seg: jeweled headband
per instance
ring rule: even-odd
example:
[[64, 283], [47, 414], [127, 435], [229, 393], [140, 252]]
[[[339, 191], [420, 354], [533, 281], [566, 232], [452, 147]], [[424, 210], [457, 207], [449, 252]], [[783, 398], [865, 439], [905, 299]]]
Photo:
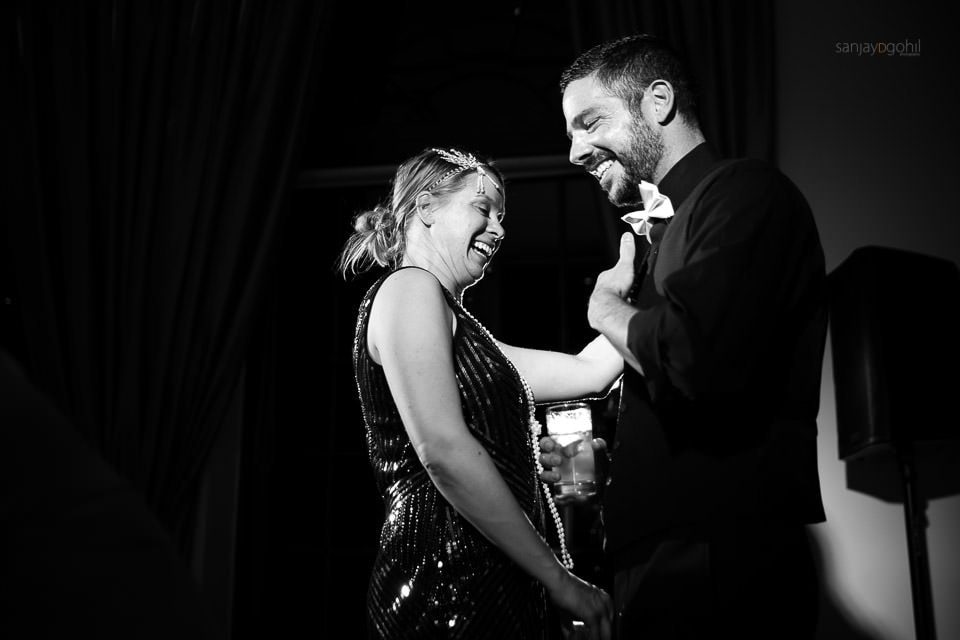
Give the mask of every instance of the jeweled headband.
[[[452, 169], [443, 175], [430, 186], [428, 190], [431, 190], [443, 182], [465, 170], [476, 169], [478, 176], [476, 194], [481, 194], [485, 193], [484, 178], [489, 178], [482, 165], [471, 153], [465, 153], [455, 149], [445, 150], [433, 148], [432, 151], [436, 152], [439, 156], [447, 162], [456, 166], [456, 168]], [[491, 178], [491, 182], [498, 192], [501, 190], [500, 186]]]

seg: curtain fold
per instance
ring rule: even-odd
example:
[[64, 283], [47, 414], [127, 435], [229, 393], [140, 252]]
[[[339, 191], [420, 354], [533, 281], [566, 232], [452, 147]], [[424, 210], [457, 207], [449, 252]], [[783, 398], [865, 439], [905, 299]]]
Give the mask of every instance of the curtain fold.
[[288, 195], [296, 173], [302, 128], [317, 61], [317, 36], [325, 5], [307, 0], [287, 2], [175, 0], [159, 3], [115, 2], [20, 2], [5, 35], [18, 45], [11, 80], [15, 111], [8, 123], [15, 159], [5, 228], [23, 321], [24, 353], [33, 378], [52, 396], [111, 464], [142, 491], [162, 522], [178, 537], [182, 551], [189, 549], [188, 523], [202, 469], [238, 380], [252, 323], [259, 312]]

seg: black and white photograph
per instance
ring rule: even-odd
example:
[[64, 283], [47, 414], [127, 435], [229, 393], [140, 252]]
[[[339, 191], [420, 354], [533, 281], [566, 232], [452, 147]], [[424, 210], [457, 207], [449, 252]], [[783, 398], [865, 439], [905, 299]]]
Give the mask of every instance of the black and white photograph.
[[0, 639], [239, 640], [286, 638], [520, 640], [951, 640], [960, 636], [960, 321], [960, 210], [954, 199], [959, 176], [957, 7], [899, 0], [513, 0], [508, 2], [284, 0], [12, 0], [1, 9], [4, 155], [0, 244]]

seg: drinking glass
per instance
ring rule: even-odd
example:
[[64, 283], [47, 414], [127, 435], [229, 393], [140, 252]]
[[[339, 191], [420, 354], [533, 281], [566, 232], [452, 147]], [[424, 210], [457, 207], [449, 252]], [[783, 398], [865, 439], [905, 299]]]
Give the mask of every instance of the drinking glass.
[[554, 496], [585, 498], [596, 494], [595, 462], [592, 441], [592, 415], [589, 405], [583, 401], [549, 406], [545, 411], [547, 433], [571, 455], [563, 455], [561, 464], [557, 469], [561, 479], [553, 485]]

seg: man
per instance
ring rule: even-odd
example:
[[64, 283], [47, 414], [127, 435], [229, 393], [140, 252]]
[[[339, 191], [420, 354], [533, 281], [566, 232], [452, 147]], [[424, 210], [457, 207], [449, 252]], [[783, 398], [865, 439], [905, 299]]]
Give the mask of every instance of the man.
[[[603, 494], [604, 549], [614, 572], [614, 597], [619, 638], [812, 637], [816, 622], [817, 584], [804, 524], [824, 520], [817, 469], [815, 438], [826, 321], [824, 257], [812, 215], [802, 195], [781, 172], [757, 160], [720, 161], [699, 128], [693, 85], [677, 55], [663, 42], [648, 36], [633, 36], [593, 48], [575, 61], [562, 75], [563, 109], [570, 141], [570, 160], [594, 175], [614, 205], [642, 210], [625, 218], [635, 227], [622, 237], [618, 264], [599, 275], [589, 302], [588, 321], [623, 354], [625, 365], [608, 485]], [[561, 453], [551, 439], [541, 441], [544, 466], [557, 466]], [[557, 473], [547, 470], [542, 479], [554, 481]]]

